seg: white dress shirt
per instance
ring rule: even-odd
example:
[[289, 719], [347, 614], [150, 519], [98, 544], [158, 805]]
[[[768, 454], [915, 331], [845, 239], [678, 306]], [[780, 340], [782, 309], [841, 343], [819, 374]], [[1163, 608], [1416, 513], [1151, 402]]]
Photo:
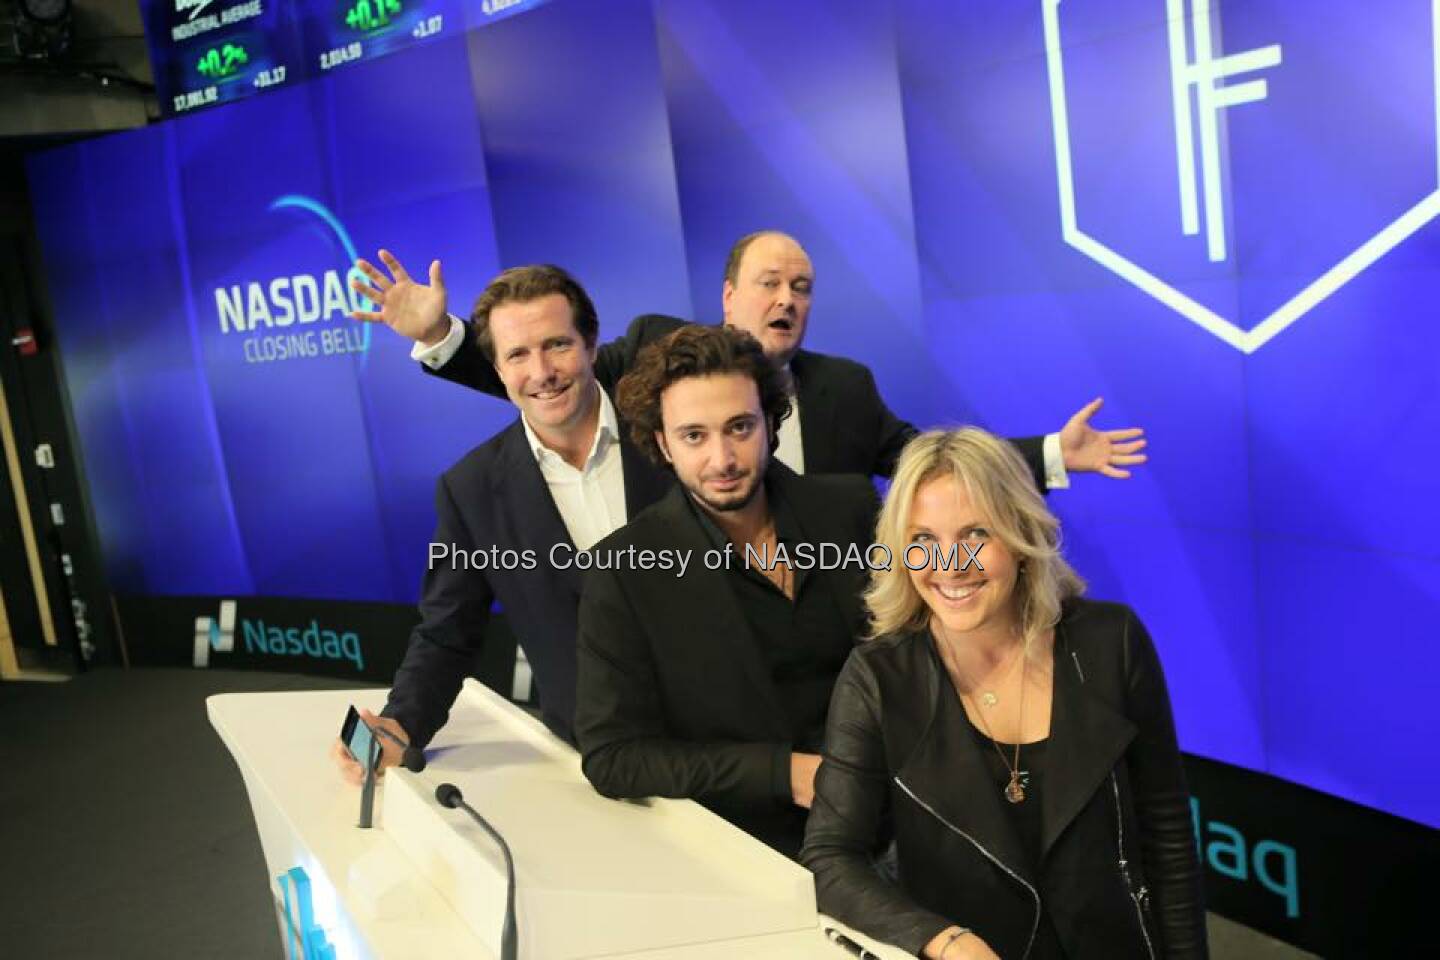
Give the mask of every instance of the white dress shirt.
[[805, 470], [800, 404], [798, 394], [791, 394], [791, 414], [781, 422], [779, 430], [779, 441], [775, 453], [776, 459], [785, 464], [798, 474], [804, 474]]
[[450, 327], [446, 337], [433, 346], [426, 346], [417, 341], [412, 345], [411, 358], [434, 370], [444, 366], [457, 353], [465, 338], [465, 328], [463, 323], [453, 315], [449, 315]]
[[522, 423], [528, 442], [563, 522], [577, 550], [584, 551], [627, 522], [626, 502], [618, 420], [612, 403], [606, 392], [596, 384], [594, 388], [599, 394], [599, 421], [593, 443], [582, 468], [576, 469], [560, 455], [543, 444], [522, 415]]

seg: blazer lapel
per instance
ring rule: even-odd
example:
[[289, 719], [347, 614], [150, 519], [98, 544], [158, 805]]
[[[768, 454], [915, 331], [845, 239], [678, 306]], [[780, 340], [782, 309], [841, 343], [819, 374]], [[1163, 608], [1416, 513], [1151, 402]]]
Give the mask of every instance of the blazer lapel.
[[1097, 789], [1109, 789], [1105, 782], [1137, 733], [1134, 724], [1088, 690], [1083, 677], [1073, 658], [1062, 620], [1056, 636], [1050, 743], [1047, 752], [1042, 793], [1042, 859], [1047, 855], [1066, 828], [1087, 804]]
[[658, 501], [673, 484], [668, 471], [650, 462], [646, 456], [632, 445], [628, 437], [627, 428], [623, 422], [620, 429], [621, 437], [619, 442], [624, 480], [627, 522], [634, 519], [641, 511]]
[[801, 418], [802, 449], [807, 473], [820, 473], [831, 472], [833, 468], [833, 442], [829, 442], [834, 434], [831, 423], [832, 411], [829, 384], [814, 369], [808, 352], [801, 350], [792, 358], [790, 369], [795, 382]]
[[931, 704], [931, 722], [896, 775], [907, 791], [950, 829], [960, 833], [1008, 871], [1034, 886], [1034, 872], [1004, 811], [1001, 791], [992, 778], [968, 719], [934, 651], [932, 639], [926, 637], [926, 670]]
[[548, 569], [578, 597], [581, 591], [581, 574], [572, 563], [567, 569], [557, 570], [550, 566], [548, 553], [555, 544], [568, 544], [573, 552], [574, 544], [556, 506], [533, 453], [529, 448], [522, 424], [518, 421], [507, 431], [504, 448], [499, 459], [501, 469], [492, 479], [492, 492], [503, 506], [499, 518], [508, 539], [508, 544], [498, 544], [503, 547], [512, 545], [518, 549], [530, 548], [537, 551], [542, 569]]

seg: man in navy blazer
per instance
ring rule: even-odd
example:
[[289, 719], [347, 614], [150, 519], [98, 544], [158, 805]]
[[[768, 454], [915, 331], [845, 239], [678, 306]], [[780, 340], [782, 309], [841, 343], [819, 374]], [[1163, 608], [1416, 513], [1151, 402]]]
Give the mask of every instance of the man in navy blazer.
[[[576, 672], [575, 640], [581, 583], [573, 558], [655, 501], [670, 487], [671, 479], [634, 449], [594, 371], [598, 323], [593, 305], [579, 284], [557, 267], [533, 266], [508, 269], [488, 285], [474, 311], [482, 348], [521, 414], [515, 423], [480, 445], [442, 475], [436, 493], [437, 524], [422, 592], [421, 615], [381, 716], [361, 715], [414, 746], [425, 746], [446, 721], [496, 601], [507, 612], [510, 625], [533, 670], [545, 724], [560, 737], [573, 742]], [[361, 770], [337, 742], [331, 753], [348, 778], [358, 781]], [[383, 736], [385, 766], [398, 762], [402, 748]]]

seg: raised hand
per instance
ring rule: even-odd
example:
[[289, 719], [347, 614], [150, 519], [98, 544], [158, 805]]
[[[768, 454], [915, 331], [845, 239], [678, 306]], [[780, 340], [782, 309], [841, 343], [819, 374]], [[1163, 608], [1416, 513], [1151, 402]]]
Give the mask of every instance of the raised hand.
[[437, 259], [429, 265], [429, 285], [416, 282], [394, 256], [382, 248], [378, 254], [389, 275], [364, 259], [357, 260], [356, 267], [369, 279], [369, 285], [356, 278], [351, 279], [352, 288], [373, 302], [375, 309], [371, 311], [354, 311], [349, 315], [354, 319], [367, 322], [382, 322], [399, 334], [427, 346], [439, 343], [448, 334], [450, 326], [446, 310], [446, 293], [441, 274], [441, 264]]
[[1096, 472], [1114, 479], [1130, 478], [1130, 471], [1123, 468], [1145, 463], [1149, 457], [1140, 452], [1147, 444], [1142, 427], [1100, 431], [1091, 426], [1089, 421], [1103, 404], [1103, 398], [1096, 398], [1071, 417], [1059, 434], [1062, 457], [1066, 470], [1072, 472]]

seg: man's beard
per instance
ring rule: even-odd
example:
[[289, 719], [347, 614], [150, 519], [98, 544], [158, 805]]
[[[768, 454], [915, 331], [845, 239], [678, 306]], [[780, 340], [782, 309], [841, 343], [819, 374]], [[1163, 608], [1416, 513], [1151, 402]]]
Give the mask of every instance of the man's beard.
[[702, 481], [698, 488], [686, 487], [691, 496], [712, 512], [719, 513], [738, 511], [749, 505], [761, 489], [764, 473], [763, 468], [749, 474], [750, 483], [748, 487], [737, 492], [726, 494], [723, 498], [718, 499], [707, 494]]

